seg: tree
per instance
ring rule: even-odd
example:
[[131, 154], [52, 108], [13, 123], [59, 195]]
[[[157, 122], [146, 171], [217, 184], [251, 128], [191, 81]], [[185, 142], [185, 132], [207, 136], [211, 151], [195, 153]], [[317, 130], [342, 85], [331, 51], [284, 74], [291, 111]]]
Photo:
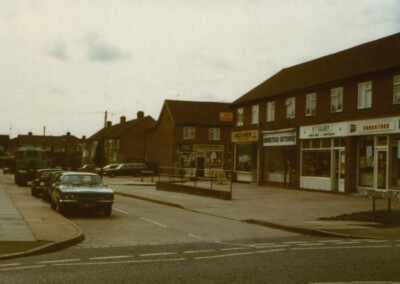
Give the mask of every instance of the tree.
[[94, 162], [96, 166], [101, 168], [105, 166], [105, 145], [104, 137], [101, 137], [100, 140], [99, 140], [95, 151]]

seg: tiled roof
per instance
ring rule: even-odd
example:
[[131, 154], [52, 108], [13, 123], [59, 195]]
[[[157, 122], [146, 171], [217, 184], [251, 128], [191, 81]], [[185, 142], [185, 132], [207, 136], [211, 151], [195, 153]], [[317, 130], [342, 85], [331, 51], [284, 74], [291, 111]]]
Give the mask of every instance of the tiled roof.
[[229, 103], [210, 102], [188, 101], [166, 100], [164, 106], [166, 106], [169, 110], [175, 123], [178, 124], [205, 125], [225, 125], [229, 126], [233, 122], [221, 121], [220, 118], [220, 112], [232, 112], [232, 110]]
[[12, 144], [17, 145], [38, 145], [36, 146], [44, 145], [48, 146], [63, 145], [68, 141], [70, 143], [77, 143], [81, 140], [76, 137], [72, 135], [68, 136], [65, 135], [61, 136], [53, 136], [31, 135], [17, 135], [19, 136], [13, 139], [12, 140]]
[[387, 37], [373, 41], [307, 62], [284, 69], [274, 75], [244, 95], [232, 103], [234, 104], [240, 104], [297, 90], [304, 89], [361, 75], [386, 70], [400, 66], [400, 33], [398, 33]]

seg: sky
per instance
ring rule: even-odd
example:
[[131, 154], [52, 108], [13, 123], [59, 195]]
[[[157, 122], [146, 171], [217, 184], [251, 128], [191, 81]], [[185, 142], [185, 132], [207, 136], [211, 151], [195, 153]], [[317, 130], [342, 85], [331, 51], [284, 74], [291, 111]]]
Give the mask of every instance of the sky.
[[104, 111], [108, 112], [108, 119], [115, 125], [123, 114], [128, 120], [135, 119], [137, 111], [143, 111], [157, 121], [164, 99], [227, 102], [232, 102], [282, 69], [389, 35], [400, 32], [400, 0], [229, 0], [100, 0], [0, 0], [0, 133], [13, 137], [31, 132], [36, 135], [43, 135], [45, 126], [47, 135], [63, 135], [69, 132], [73, 135], [90, 137], [104, 125]]

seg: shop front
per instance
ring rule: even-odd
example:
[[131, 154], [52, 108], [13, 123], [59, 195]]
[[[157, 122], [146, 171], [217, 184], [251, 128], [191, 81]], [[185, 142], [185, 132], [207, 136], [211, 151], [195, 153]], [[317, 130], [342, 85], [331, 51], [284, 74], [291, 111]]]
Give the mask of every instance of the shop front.
[[232, 136], [231, 138], [234, 145], [234, 153], [235, 157], [234, 162], [234, 171], [237, 181], [250, 182], [258, 182], [258, 175], [257, 171], [258, 167], [258, 130], [250, 130], [248, 131], [242, 131], [232, 132]]
[[288, 186], [295, 186], [295, 176], [297, 168], [296, 132], [295, 129], [285, 129], [278, 131], [263, 131], [263, 182], [266, 184], [274, 184]]

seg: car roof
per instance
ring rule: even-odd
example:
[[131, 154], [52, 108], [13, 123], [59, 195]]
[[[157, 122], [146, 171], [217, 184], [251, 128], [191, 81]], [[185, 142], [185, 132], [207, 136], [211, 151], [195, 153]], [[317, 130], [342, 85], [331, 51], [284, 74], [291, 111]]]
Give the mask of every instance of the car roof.
[[73, 172], [64, 172], [63, 175], [78, 175], [85, 176], [89, 175], [93, 176], [97, 176], [99, 175], [95, 173], [83, 172], [75, 172], [71, 171]]

